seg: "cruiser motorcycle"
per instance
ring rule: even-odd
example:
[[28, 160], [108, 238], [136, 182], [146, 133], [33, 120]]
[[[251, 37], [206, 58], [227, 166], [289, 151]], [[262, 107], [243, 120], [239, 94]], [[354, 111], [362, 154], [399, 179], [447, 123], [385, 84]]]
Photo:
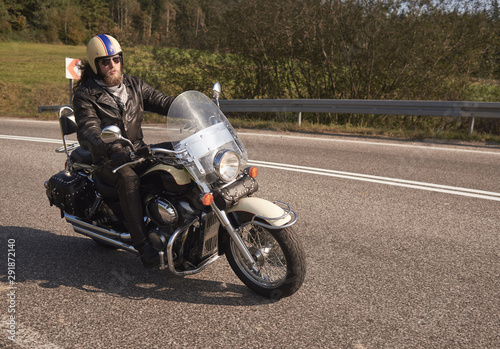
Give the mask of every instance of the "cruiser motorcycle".
[[[253, 196], [259, 187], [256, 180], [258, 169], [247, 165], [248, 157], [244, 145], [219, 107], [220, 84], [216, 83], [213, 90], [215, 102], [200, 92], [188, 91], [177, 96], [169, 109], [166, 128], [162, 129], [165, 142], [148, 146], [150, 151], [132, 153], [132, 161], [121, 166], [133, 165], [140, 178], [145, 222], [150, 241], [161, 257], [160, 269], [182, 276], [200, 272], [224, 254], [233, 271], [246, 286], [264, 297], [278, 299], [292, 295], [302, 286], [306, 272], [305, 253], [292, 227], [298, 216], [287, 204], [278, 201], [272, 202]], [[60, 208], [62, 218], [72, 225], [74, 231], [92, 238], [96, 243], [108, 248], [121, 249], [139, 255], [124, 225], [116, 188], [101, 181], [95, 172], [102, 164], [93, 164], [91, 154], [76, 143], [68, 144], [66, 136], [76, 132], [76, 125], [72, 109], [64, 106], [59, 112], [59, 120], [64, 146], [55, 151], [67, 154], [66, 169], [54, 175], [44, 184], [50, 204]], [[122, 142], [133, 147], [132, 143], [122, 135], [118, 126], [108, 126], [101, 131], [104, 142]]]

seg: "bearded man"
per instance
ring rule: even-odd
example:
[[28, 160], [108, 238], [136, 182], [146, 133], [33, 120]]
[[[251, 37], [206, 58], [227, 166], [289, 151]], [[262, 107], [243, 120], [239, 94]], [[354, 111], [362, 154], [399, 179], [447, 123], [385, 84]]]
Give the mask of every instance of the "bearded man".
[[[108, 184], [116, 186], [125, 225], [132, 238], [134, 246], [137, 250], [145, 267], [155, 267], [160, 264], [159, 255], [154, 249], [146, 236], [139, 178], [132, 166], [125, 166], [115, 174], [111, 173], [114, 168], [131, 161], [130, 153], [144, 146], [142, 128], [143, 113], [148, 110], [165, 116], [174, 98], [158, 91], [138, 78], [123, 73], [123, 54], [119, 42], [110, 35], [102, 34], [92, 37], [87, 46], [87, 59], [80, 64], [82, 75], [75, 88], [73, 104], [76, 121], [78, 125], [77, 136], [82, 147], [92, 153], [94, 163], [108, 163], [108, 166], [103, 166], [97, 173], [98, 177]], [[108, 144], [101, 139], [101, 130], [110, 125], [116, 125], [121, 129], [122, 135], [133, 143], [135, 149], [117, 142]]]

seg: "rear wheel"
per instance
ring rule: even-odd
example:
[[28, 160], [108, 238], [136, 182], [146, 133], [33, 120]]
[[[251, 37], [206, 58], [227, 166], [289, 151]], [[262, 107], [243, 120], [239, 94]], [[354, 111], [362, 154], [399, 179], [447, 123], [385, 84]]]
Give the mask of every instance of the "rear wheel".
[[256, 263], [253, 267], [249, 266], [233, 240], [229, 238], [228, 247], [226, 251], [227, 260], [235, 273], [245, 285], [260, 295], [273, 299], [278, 299], [292, 295], [300, 288], [304, 280], [306, 271], [305, 254], [303, 248], [291, 227], [280, 229], [270, 229], [254, 223], [250, 223], [239, 230], [239, 234], [252, 255]]

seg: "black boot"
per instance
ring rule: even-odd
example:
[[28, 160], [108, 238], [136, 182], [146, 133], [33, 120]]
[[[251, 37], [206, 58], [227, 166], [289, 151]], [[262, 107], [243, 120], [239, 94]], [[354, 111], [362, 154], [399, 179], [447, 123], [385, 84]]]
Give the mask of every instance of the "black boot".
[[137, 246], [135, 246], [138, 251], [140, 255], [141, 260], [145, 268], [157, 268], [159, 267], [161, 263], [159, 254], [157, 250], [153, 248], [153, 247], [149, 241], [144, 241], [143, 243]]
[[157, 250], [153, 248], [150, 242], [146, 239], [144, 221], [137, 221], [135, 222], [126, 222], [125, 224], [130, 235], [131, 235], [135, 249], [139, 252], [140, 257], [143, 264], [146, 268], [157, 268], [160, 264], [160, 257]]

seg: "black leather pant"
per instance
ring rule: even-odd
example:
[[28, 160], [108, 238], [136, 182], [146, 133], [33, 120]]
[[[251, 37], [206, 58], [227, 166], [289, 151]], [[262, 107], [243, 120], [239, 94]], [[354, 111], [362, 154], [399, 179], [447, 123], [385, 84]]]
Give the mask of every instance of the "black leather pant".
[[99, 177], [107, 184], [112, 185], [118, 188], [118, 193], [120, 204], [125, 220], [125, 224], [133, 240], [135, 246], [144, 242], [145, 238], [144, 218], [142, 201], [140, 193], [140, 180], [132, 166], [126, 166], [115, 174], [112, 173], [113, 168], [106, 167], [99, 172]]

